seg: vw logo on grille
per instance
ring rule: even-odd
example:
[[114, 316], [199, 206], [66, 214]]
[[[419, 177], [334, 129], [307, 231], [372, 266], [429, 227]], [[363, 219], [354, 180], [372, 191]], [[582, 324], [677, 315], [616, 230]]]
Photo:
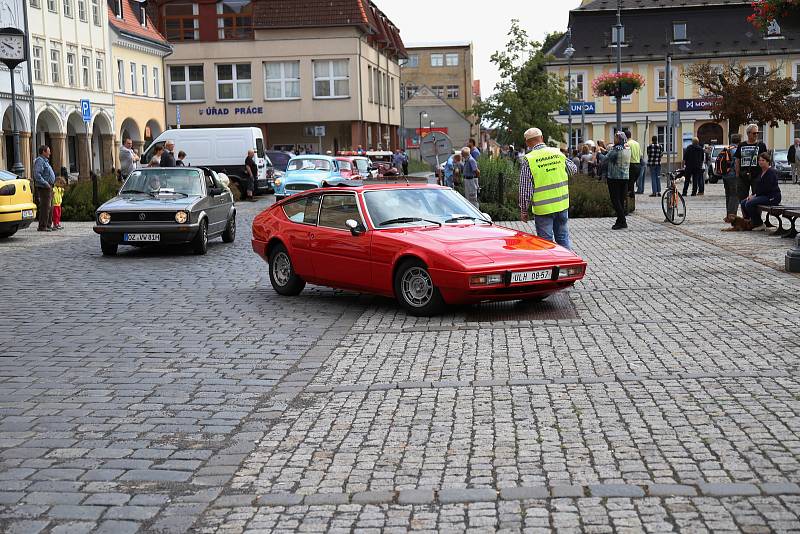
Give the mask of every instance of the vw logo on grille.
[[140, 213], [139, 215], [139, 219], [140, 221], [144, 221], [146, 218], [146, 214], [144, 213]]

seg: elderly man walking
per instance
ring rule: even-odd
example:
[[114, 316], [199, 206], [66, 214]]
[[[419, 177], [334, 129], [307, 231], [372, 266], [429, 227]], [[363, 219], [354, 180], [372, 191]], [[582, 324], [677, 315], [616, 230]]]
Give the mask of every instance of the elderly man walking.
[[140, 158], [132, 148], [133, 143], [130, 137], [124, 139], [123, 144], [120, 148], [119, 158], [120, 162], [120, 169], [122, 173], [122, 178], [123, 180], [136, 169], [137, 164], [140, 160]]
[[577, 166], [556, 148], [547, 147], [544, 143], [542, 131], [537, 128], [531, 128], [524, 133], [526, 144], [531, 150], [522, 160], [519, 187], [519, 201], [521, 220], [527, 223], [532, 208], [537, 235], [542, 238], [555, 242], [568, 249], [572, 248], [568, 227], [569, 194], [568, 177], [577, 173]]
[[477, 161], [473, 158], [469, 147], [464, 147], [461, 151], [463, 166], [464, 191], [466, 199], [477, 208], [479, 208], [478, 194], [479, 192], [479, 180], [480, 172]]
[[33, 176], [38, 202], [38, 231], [52, 231], [52, 207], [53, 189], [56, 179], [55, 174], [49, 160], [51, 151], [49, 147], [44, 145], [38, 148], [38, 156], [34, 162], [34, 171]]

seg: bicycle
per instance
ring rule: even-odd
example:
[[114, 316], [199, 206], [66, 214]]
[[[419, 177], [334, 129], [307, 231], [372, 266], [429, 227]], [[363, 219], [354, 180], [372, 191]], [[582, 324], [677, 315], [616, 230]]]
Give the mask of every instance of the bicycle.
[[678, 185], [682, 183], [686, 179], [683, 171], [667, 173], [668, 186], [662, 196], [662, 210], [665, 216], [665, 222], [669, 222], [675, 225], [680, 225], [686, 220], [686, 204], [682, 195], [678, 190]]

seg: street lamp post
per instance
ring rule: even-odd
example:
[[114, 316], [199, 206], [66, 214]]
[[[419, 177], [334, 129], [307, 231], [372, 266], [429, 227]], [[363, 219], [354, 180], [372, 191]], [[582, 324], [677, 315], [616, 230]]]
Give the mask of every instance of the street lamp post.
[[25, 34], [22, 30], [12, 27], [0, 28], [0, 35], [6, 48], [0, 51], [0, 61], [7, 67], [10, 77], [12, 120], [12, 137], [14, 164], [10, 170], [19, 177], [23, 177], [25, 170], [21, 157], [20, 144], [20, 136], [17, 118], [18, 112], [16, 102], [15, 70], [18, 65], [27, 61], [27, 39]]
[[420, 160], [422, 159], [421, 152], [422, 130], [422, 124], [423, 118], [428, 118], [428, 115], [427, 111], [421, 111], [419, 114], [419, 126], [418, 143], [418, 147]]
[[568, 61], [568, 153], [571, 154], [572, 150], [573, 131], [572, 126], [572, 102], [573, 90], [571, 70], [572, 60], [575, 50], [572, 45], [572, 37], [571, 28], [568, 28], [567, 34], [568, 42], [568, 48], [563, 52]]
[[[623, 29], [621, 18], [621, 0], [617, 0], [617, 20], [615, 28], [616, 28], [616, 51], [617, 55], [616, 70], [617, 74], [621, 74], [621, 68]], [[621, 132], [622, 126], [622, 100], [618, 90], [616, 98], [616, 130]]]
[[400, 89], [401, 93], [400, 98], [400, 111], [401, 115], [400, 119], [401, 123], [400, 128], [400, 139], [402, 149], [405, 150], [406, 148], [406, 136], [405, 131], [404, 110], [405, 98], [406, 94], [405, 89], [405, 84], [400, 82]]

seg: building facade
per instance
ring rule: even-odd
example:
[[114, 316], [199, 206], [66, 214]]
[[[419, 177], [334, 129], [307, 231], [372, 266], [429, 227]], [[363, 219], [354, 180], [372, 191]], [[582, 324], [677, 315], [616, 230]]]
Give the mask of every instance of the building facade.
[[356, 146], [390, 148], [398, 145], [398, 132], [400, 124], [400, 61], [406, 55], [397, 27], [371, 2], [367, 0], [304, 1], [302, 7], [292, 0], [224, 0], [215, 3], [166, 0], [156, 6], [159, 28], [173, 46], [173, 53], [165, 61], [167, 76], [167, 122], [170, 127], [258, 126], [263, 130], [267, 146], [282, 148], [303, 146], [320, 151], [349, 149]]
[[[20, 132], [20, 158], [26, 171], [26, 175], [30, 175], [31, 155], [31, 118], [30, 97], [31, 87], [29, 82], [27, 64], [23, 63], [14, 69], [13, 73], [16, 92], [17, 105], [16, 110], [17, 127]], [[11, 94], [11, 73], [4, 64], [0, 64], [0, 119], [3, 135], [0, 150], [0, 169], [10, 170], [15, 163], [12, 132], [13, 128], [13, 114]], [[0, 27], [13, 27], [24, 31], [24, 25], [23, 0], [0, 0]]]
[[[745, 19], [753, 11], [750, 2], [725, 0], [710, 2], [702, 0], [661, 1], [653, 0], [622, 0], [622, 70], [638, 73], [646, 79], [645, 88], [623, 99], [623, 127], [629, 128], [638, 141], [648, 143], [653, 135], [681, 161], [683, 148], [695, 135], [705, 144], [725, 144], [730, 134], [727, 121], [715, 122], [708, 111], [709, 100], [683, 75], [690, 66], [699, 62], [722, 66], [734, 62], [747, 66], [755, 72], [779, 69], [785, 76], [797, 79], [800, 71], [800, 28], [778, 22], [768, 34], [759, 32]], [[569, 13], [574, 53], [572, 60], [573, 112], [573, 146], [587, 139], [612, 140], [616, 122], [615, 98], [592, 96], [592, 82], [598, 75], [616, 71], [616, 2], [605, 0], [584, 0], [581, 6]], [[762, 126], [764, 140], [770, 148], [786, 148], [800, 131], [800, 125], [782, 124], [777, 127]], [[549, 52], [556, 58], [548, 64], [548, 70], [563, 78], [567, 85], [568, 63], [563, 51], [569, 46], [566, 35]], [[666, 56], [672, 56], [672, 91], [673, 131], [668, 133]], [[559, 122], [566, 125], [569, 119], [565, 109], [555, 116]]]
[[405, 126], [406, 138], [406, 146], [412, 156], [416, 156], [420, 136], [424, 137], [432, 130], [447, 134], [452, 141], [455, 148], [460, 148], [466, 145], [472, 134], [472, 124], [466, 116], [458, 109], [452, 106], [448, 100], [442, 98], [426, 85], [418, 88], [412, 96], [405, 101], [403, 108], [403, 122]]
[[[57, 173], [61, 167], [86, 178], [91, 170], [106, 174], [111, 172], [114, 162], [114, 122], [113, 95], [110, 83], [109, 25], [106, 7], [100, 0], [29, 0], [29, 41], [35, 99], [36, 128], [32, 145], [48, 144], [52, 150], [51, 162]], [[89, 99], [92, 107], [91, 121], [83, 122], [80, 106], [80, 99]]]
[[136, 0], [122, 0], [108, 5], [107, 9], [110, 26], [115, 116], [115, 167], [119, 167], [119, 144], [129, 137], [133, 142], [133, 149], [141, 154], [145, 146], [165, 129], [166, 119], [163, 60], [173, 49], [160, 33], [141, 3]]
[[[480, 130], [479, 120], [465, 112], [473, 108], [476, 102], [475, 95], [473, 60], [473, 46], [471, 42], [452, 42], [450, 43], [427, 43], [411, 44], [407, 45], [408, 57], [401, 65], [401, 97], [405, 101], [411, 99], [423, 87], [428, 87], [430, 91], [464, 116], [470, 124], [470, 131], [466, 138], [477, 138]], [[417, 127], [413, 122], [404, 125], [405, 130], [406, 148], [417, 147]], [[447, 120], [450, 112], [443, 107], [437, 107], [445, 114], [441, 116], [434, 115], [435, 111], [429, 111], [431, 120], [438, 124]], [[461, 140], [453, 139], [457, 145]]]

